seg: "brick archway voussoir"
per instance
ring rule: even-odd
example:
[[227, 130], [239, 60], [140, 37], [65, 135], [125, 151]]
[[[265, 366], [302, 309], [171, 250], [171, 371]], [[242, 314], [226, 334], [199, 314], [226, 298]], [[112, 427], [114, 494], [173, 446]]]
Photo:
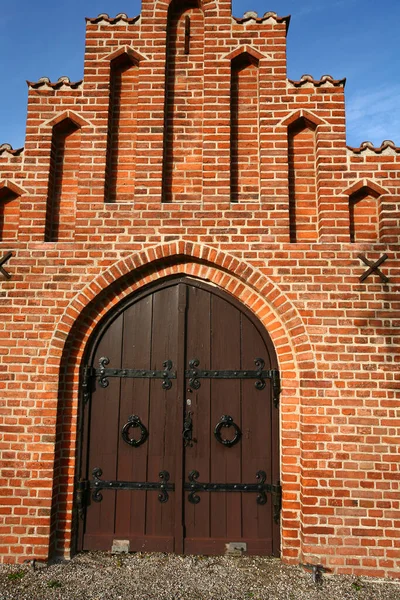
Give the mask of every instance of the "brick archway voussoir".
[[[252, 311], [268, 332], [274, 345], [280, 368], [283, 393], [281, 402], [286, 406], [281, 418], [281, 438], [283, 447], [287, 444], [293, 446], [294, 434], [293, 426], [297, 422], [296, 444], [300, 443], [298, 407], [300, 403], [300, 382], [307, 369], [311, 372], [317, 372], [310, 364], [313, 354], [301, 318], [287, 297], [261, 272], [235, 257], [215, 249], [196, 244], [173, 243], [134, 254], [120, 260], [99, 275], [76, 295], [67, 308], [52, 339], [45, 366], [46, 374], [45, 378], [50, 391], [55, 393], [54, 400], [58, 411], [63, 411], [67, 405], [67, 412], [76, 423], [79, 412], [79, 388], [82, 359], [91, 334], [104, 316], [123, 299], [151, 283], [176, 275], [187, 275], [216, 285], [232, 295]], [[282, 510], [297, 511], [300, 489], [299, 471], [300, 447], [292, 450], [291, 461], [296, 460], [296, 464], [282, 465], [281, 478], [282, 484], [288, 486], [292, 496], [283, 498]], [[70, 547], [73, 533], [72, 513], [69, 514], [63, 525], [65, 549]], [[58, 385], [62, 367], [69, 373], [68, 396], [63, 390], [60, 397]], [[282, 556], [287, 560], [294, 560], [290, 546], [282, 536]], [[77, 434], [74, 428], [69, 447], [71, 461], [76, 454]], [[73, 494], [73, 481], [67, 483], [68, 493]], [[52, 527], [57, 528], [58, 512], [52, 522]], [[100, 304], [93, 304], [98, 295]], [[62, 365], [63, 355], [68, 362]], [[60, 493], [60, 487], [54, 497]]]
[[[132, 276], [132, 283], [125, 293], [114, 293], [113, 298], [109, 298], [103, 310], [98, 313], [94, 326], [111, 307], [127, 295], [147, 284], [169, 275], [182, 273], [210, 281], [224, 289], [250, 308], [268, 330], [279, 354], [279, 348], [282, 344], [291, 348], [294, 361], [301, 373], [303, 357], [306, 357], [308, 370], [313, 356], [311, 344], [300, 316], [296, 308], [279, 288], [261, 272], [244, 261], [225, 252], [205, 245], [182, 241], [178, 241], [145, 249], [122, 259], [110, 266], [107, 270], [100, 274], [78, 293], [66, 309], [52, 338], [46, 362], [47, 367], [54, 374], [54, 367], [61, 357], [65, 343], [73, 327], [86, 307], [100, 294], [112, 289], [119, 281], [128, 276]], [[151, 271], [140, 274], [140, 278], [136, 279], [134, 273], [147, 267], [153, 267]]]

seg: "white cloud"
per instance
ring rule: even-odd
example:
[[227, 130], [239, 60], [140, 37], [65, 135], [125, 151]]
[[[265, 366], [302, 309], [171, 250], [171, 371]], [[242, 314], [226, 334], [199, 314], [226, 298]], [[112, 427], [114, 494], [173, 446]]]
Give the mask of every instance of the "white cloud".
[[357, 146], [363, 141], [371, 141], [378, 147], [384, 139], [390, 139], [400, 146], [400, 84], [396, 84], [371, 93], [367, 89], [360, 91], [348, 96], [346, 104], [347, 130], [348, 143], [353, 146]]

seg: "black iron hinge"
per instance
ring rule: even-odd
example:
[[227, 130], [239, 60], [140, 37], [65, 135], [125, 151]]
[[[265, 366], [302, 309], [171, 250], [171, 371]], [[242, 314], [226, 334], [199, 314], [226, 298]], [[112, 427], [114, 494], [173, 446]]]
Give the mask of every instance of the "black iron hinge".
[[90, 481], [83, 479], [79, 479], [76, 486], [76, 503], [79, 517], [82, 519], [84, 518], [85, 510], [86, 509], [88, 493], [90, 489]]
[[95, 369], [92, 367], [88, 365], [84, 367], [83, 372], [82, 385], [83, 395], [83, 399], [85, 404], [89, 401], [91, 393], [91, 390], [92, 378], [95, 374]]
[[273, 510], [273, 518], [275, 523], [279, 523], [281, 508], [282, 489], [279, 481], [275, 484], [266, 483], [266, 474], [264, 470], [257, 471], [256, 475], [257, 483], [202, 483], [198, 481], [199, 472], [195, 470], [190, 472], [188, 477], [189, 481], [184, 483], [184, 490], [189, 492], [188, 501], [193, 504], [198, 504], [200, 500], [199, 492], [230, 492], [257, 493], [256, 502], [260, 505], [265, 505], [267, 502], [267, 494], [271, 494]]
[[272, 387], [273, 395], [273, 400], [275, 408], [278, 408], [279, 404], [281, 388], [280, 379], [280, 373], [278, 369], [272, 369], [271, 372]]
[[84, 374], [84, 381], [85, 379], [85, 372], [88, 381], [91, 377], [96, 377], [100, 387], [105, 388], [109, 386], [109, 378], [117, 378], [162, 379], [162, 388], [165, 390], [169, 390], [172, 386], [172, 381], [170, 380], [176, 379], [176, 372], [172, 371], [173, 363], [169, 360], [163, 361], [163, 370], [141, 369], [131, 369], [107, 368], [111, 360], [107, 357], [101, 357], [99, 360], [99, 368], [89, 367], [85, 367]]
[[201, 386], [201, 379], [220, 379], [255, 380], [254, 385], [256, 389], [260, 391], [264, 389], [266, 385], [265, 379], [271, 380], [274, 406], [279, 407], [280, 387], [280, 375], [278, 369], [264, 370], [265, 362], [262, 358], [255, 358], [254, 362], [257, 369], [238, 370], [227, 370], [199, 369], [200, 361], [196, 359], [189, 360], [189, 365], [190, 369], [185, 371], [185, 377], [189, 379], [189, 386], [197, 391]]

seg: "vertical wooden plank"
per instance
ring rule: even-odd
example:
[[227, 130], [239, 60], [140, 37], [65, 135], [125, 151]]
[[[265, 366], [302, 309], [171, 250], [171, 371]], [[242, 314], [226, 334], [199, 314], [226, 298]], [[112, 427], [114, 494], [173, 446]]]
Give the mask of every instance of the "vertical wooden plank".
[[[240, 369], [240, 311], [224, 299], [213, 294], [211, 303], [212, 313], [211, 324], [212, 336], [211, 353], [212, 357], [211, 368], [216, 370], [233, 369]], [[211, 536], [225, 538], [227, 542], [241, 540], [241, 501], [240, 494], [225, 492], [211, 493]], [[223, 415], [230, 415], [238, 426], [242, 428], [241, 419], [240, 396], [240, 382], [236, 380], [212, 380], [211, 388], [212, 420], [212, 430]], [[230, 448], [221, 444], [213, 437], [211, 447], [212, 482], [223, 483], [233, 483], [241, 481], [241, 449], [242, 441]], [[233, 435], [233, 428], [222, 428], [221, 436], [230, 439]]]
[[[173, 381], [171, 390], [162, 389], [161, 380], [150, 380], [150, 414], [149, 423], [152, 433], [149, 440], [148, 477], [150, 481], [159, 481], [159, 471], [164, 470], [169, 471], [171, 483], [175, 481], [176, 449], [177, 440], [180, 440], [180, 427], [175, 418], [175, 405], [177, 397], [177, 389], [176, 380]], [[164, 360], [172, 359], [174, 371], [177, 365], [178, 339], [177, 335], [178, 327], [178, 286], [174, 285], [158, 291], [154, 294], [153, 305], [151, 368], [157, 370], [162, 369]], [[172, 543], [174, 531], [174, 492], [170, 493], [169, 501], [163, 504], [158, 501], [157, 493], [149, 491], [148, 495], [146, 522], [146, 534], [153, 537], [165, 537], [170, 538]]]
[[[102, 389], [96, 381], [95, 390], [92, 394], [90, 415], [90, 443], [88, 459], [88, 474], [91, 479], [94, 467], [100, 467], [103, 472], [102, 479], [115, 479], [117, 474], [117, 456], [116, 451], [118, 435], [118, 422], [120, 387], [120, 380], [110, 378], [108, 387]], [[115, 491], [104, 490], [102, 502], [96, 503], [92, 501], [87, 511], [85, 534], [100, 536], [105, 534], [114, 535], [115, 507]], [[121, 365], [121, 347], [123, 320], [120, 315], [106, 331], [101, 339], [94, 357], [94, 366], [98, 367], [100, 358], [104, 356], [108, 357], [110, 361], [109, 365], [119, 369]], [[110, 550], [109, 542], [103, 547], [100, 539], [98, 549]]]
[[[188, 481], [188, 475], [193, 470], [197, 470], [200, 474], [200, 481], [209, 481], [211, 476], [210, 469], [210, 449], [211, 437], [210, 404], [210, 380], [202, 380], [200, 389], [196, 390], [188, 384], [190, 379], [186, 379], [186, 410], [192, 413], [194, 442], [192, 447], [188, 446], [185, 449], [185, 480]], [[186, 363], [185, 368], [189, 370], [189, 361], [197, 358], [200, 362], [200, 368], [205, 369], [210, 368], [210, 333], [211, 329], [210, 316], [210, 307], [211, 293], [194, 286], [189, 286], [188, 293], [188, 303], [186, 341]], [[188, 493], [186, 493], [184, 502], [186, 535], [191, 541], [191, 551], [195, 551], [197, 542], [193, 540], [210, 539], [210, 494], [201, 494], [201, 502], [197, 505], [191, 504], [188, 500]], [[197, 550], [201, 552], [200, 545]]]
[[[125, 481], [147, 481], [147, 466], [148, 440], [139, 447], [133, 447], [123, 441], [121, 432], [130, 415], [137, 415], [149, 431], [148, 415], [149, 411], [149, 379], [121, 379], [121, 394], [118, 445], [118, 479]], [[131, 369], [150, 369], [150, 355], [152, 315], [152, 296], [150, 295], [129, 306], [123, 314], [124, 319], [122, 357], [122, 368]], [[116, 516], [116, 534], [124, 540], [124, 535], [129, 537], [144, 536], [146, 497], [147, 492], [142, 491], [118, 492], [116, 502], [117, 509]], [[131, 429], [130, 436], [139, 439], [139, 429]]]
[[[243, 433], [242, 456], [243, 481], [255, 484], [257, 471], [264, 470], [267, 476], [267, 482], [271, 482], [272, 473], [271, 452], [271, 394], [270, 383], [267, 379], [264, 390], [257, 390], [254, 380], [242, 380], [242, 413]], [[243, 537], [252, 540], [263, 540], [267, 553], [271, 553], [272, 515], [271, 509], [272, 505], [271, 496], [267, 496], [267, 505], [259, 505], [256, 501], [256, 494], [250, 494], [242, 493], [243, 521]], [[259, 358], [265, 359], [265, 369], [270, 369], [269, 355], [266, 349], [264, 341], [255, 326], [246, 316], [242, 314], [242, 369], [255, 369], [254, 359]]]
[[175, 502], [175, 511], [174, 551], [179, 554], [182, 554], [184, 550], [184, 528], [183, 501], [184, 461], [184, 448], [183, 443], [182, 428], [184, 416], [185, 390], [185, 336], [186, 322], [187, 300], [187, 286], [182, 283], [178, 285], [178, 299], [177, 350], [176, 357], [177, 361], [176, 368], [177, 375], [176, 386], [176, 392], [175, 413], [174, 420], [177, 426], [176, 431], [176, 443], [175, 482], [175, 494], [173, 499]]

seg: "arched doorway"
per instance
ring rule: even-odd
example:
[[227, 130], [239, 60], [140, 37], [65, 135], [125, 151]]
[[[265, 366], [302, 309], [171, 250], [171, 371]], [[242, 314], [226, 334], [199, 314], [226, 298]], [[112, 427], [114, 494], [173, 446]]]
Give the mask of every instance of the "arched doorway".
[[230, 545], [250, 554], [279, 555], [279, 521], [280, 499], [279, 470], [279, 375], [274, 347], [266, 331], [254, 316], [231, 296], [215, 287], [187, 277], [179, 277], [149, 287], [124, 301], [94, 332], [84, 362], [84, 389], [83, 432], [78, 499], [80, 522], [78, 548], [85, 550], [110, 550], [116, 540], [127, 540], [130, 551], [161, 551], [194, 554], [224, 554]]

